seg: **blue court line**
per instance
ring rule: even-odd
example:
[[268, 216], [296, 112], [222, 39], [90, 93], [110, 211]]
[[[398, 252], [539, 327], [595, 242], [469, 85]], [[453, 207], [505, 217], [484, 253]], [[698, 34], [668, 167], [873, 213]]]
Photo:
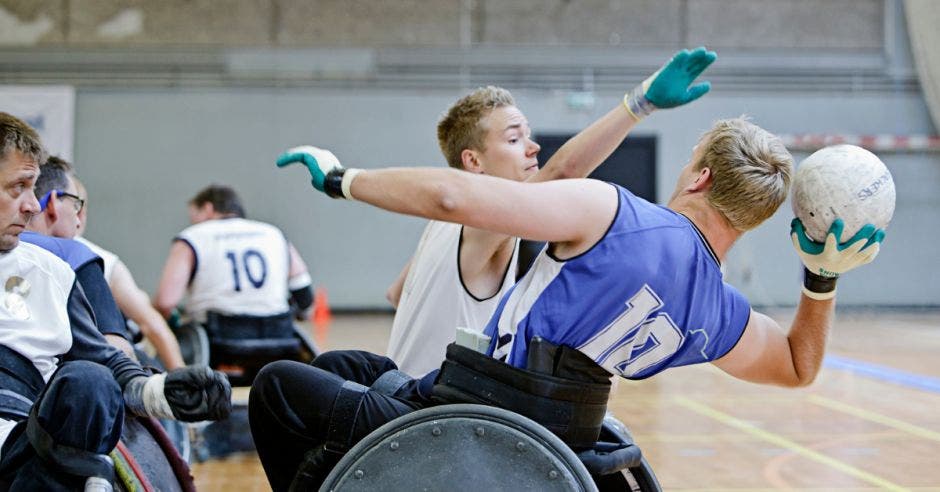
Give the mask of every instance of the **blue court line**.
[[834, 355], [827, 355], [824, 360], [823, 366], [829, 368], [846, 370], [876, 379], [929, 392], [940, 393], [940, 378], [936, 378], [907, 372], [888, 367]]

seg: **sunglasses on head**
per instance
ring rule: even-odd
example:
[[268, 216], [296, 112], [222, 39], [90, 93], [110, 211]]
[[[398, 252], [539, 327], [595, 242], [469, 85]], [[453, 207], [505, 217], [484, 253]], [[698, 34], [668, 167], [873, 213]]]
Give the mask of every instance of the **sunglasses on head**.
[[47, 208], [48, 204], [51, 199], [53, 193], [55, 193], [58, 199], [69, 198], [73, 200], [76, 213], [81, 211], [84, 205], [85, 200], [74, 194], [59, 190], [49, 190], [39, 201], [40, 208], [42, 212]]

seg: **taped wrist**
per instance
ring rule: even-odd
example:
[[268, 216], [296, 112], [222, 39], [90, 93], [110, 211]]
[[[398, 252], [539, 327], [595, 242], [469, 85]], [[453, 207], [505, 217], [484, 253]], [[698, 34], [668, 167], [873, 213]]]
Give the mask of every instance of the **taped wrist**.
[[810, 298], [818, 300], [825, 300], [835, 297], [837, 276], [833, 277], [828, 277], [816, 274], [804, 267], [804, 273], [803, 292]]
[[353, 199], [350, 188], [352, 182], [355, 177], [362, 170], [352, 168], [348, 169], [344, 168], [330, 170], [325, 176], [324, 181], [324, 192], [332, 198], [338, 198]]
[[656, 110], [656, 106], [649, 101], [645, 95], [645, 84], [641, 84], [629, 92], [624, 95], [623, 102], [624, 106], [634, 119], [639, 121], [649, 115]]
[[165, 373], [147, 377], [138, 377], [130, 381], [124, 389], [124, 398], [127, 409], [136, 415], [167, 419], [176, 419], [164, 393]]

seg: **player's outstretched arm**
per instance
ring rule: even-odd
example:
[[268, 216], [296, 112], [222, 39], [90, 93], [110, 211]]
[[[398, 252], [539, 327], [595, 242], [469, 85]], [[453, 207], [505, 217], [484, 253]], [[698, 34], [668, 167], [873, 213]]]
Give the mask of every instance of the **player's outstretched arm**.
[[794, 245], [805, 267], [803, 292], [789, 333], [785, 333], [775, 321], [765, 315], [753, 311], [741, 339], [732, 351], [716, 361], [715, 365], [732, 375], [747, 381], [795, 387], [810, 385], [817, 375], [823, 360], [827, 338], [831, 327], [835, 301], [835, 283], [839, 275], [874, 260], [886, 233], [868, 224], [845, 243], [837, 243], [844, 227], [841, 219], [836, 219], [831, 226], [824, 244], [814, 242], [807, 238], [801, 222], [795, 218], [791, 225], [791, 234]]
[[450, 169], [414, 168], [395, 168], [375, 170], [344, 169], [334, 155], [328, 151], [310, 146], [291, 149], [279, 157], [277, 164], [282, 167], [295, 163], [304, 164], [310, 172], [313, 186], [329, 196], [360, 200], [386, 210], [409, 215], [457, 223], [504, 234], [536, 240], [572, 244], [587, 240], [592, 244], [603, 235], [616, 212], [618, 198], [615, 188], [605, 183], [592, 180], [564, 180], [545, 183], [525, 183]]
[[680, 50], [658, 70], [641, 84], [624, 96], [623, 102], [566, 142], [530, 181], [543, 181], [558, 179], [586, 177], [609, 157], [634, 127], [654, 110], [677, 107], [694, 101], [709, 91], [711, 83], [703, 82], [692, 85], [696, 78], [712, 63], [717, 59], [716, 53], [701, 47], [692, 50]]

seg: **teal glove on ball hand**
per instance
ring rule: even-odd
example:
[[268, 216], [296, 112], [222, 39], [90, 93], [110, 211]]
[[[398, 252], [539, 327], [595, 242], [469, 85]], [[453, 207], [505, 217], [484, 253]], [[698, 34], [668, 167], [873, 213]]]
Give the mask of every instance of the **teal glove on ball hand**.
[[844, 228], [844, 222], [840, 219], [833, 220], [824, 243], [815, 242], [808, 238], [803, 225], [799, 218], [794, 218], [791, 224], [791, 237], [793, 244], [805, 267], [803, 293], [812, 298], [821, 300], [835, 297], [835, 281], [841, 274], [873, 261], [880, 250], [880, 245], [885, 236], [885, 231], [870, 224], [864, 226], [846, 242], [838, 243]]
[[311, 183], [315, 189], [324, 193], [333, 198], [342, 198], [353, 199], [350, 190], [351, 182], [360, 170], [344, 168], [333, 153], [327, 150], [311, 146], [300, 146], [289, 149], [278, 157], [276, 163], [278, 167], [284, 167], [296, 163], [300, 163], [306, 166], [311, 176]]
[[672, 108], [686, 104], [699, 98], [710, 90], [710, 83], [706, 81], [694, 85], [690, 85], [707, 67], [717, 59], [717, 54], [702, 47], [691, 50], [682, 50], [675, 54], [671, 60], [642, 83], [624, 96], [624, 105], [636, 120], [640, 120], [657, 109]]

